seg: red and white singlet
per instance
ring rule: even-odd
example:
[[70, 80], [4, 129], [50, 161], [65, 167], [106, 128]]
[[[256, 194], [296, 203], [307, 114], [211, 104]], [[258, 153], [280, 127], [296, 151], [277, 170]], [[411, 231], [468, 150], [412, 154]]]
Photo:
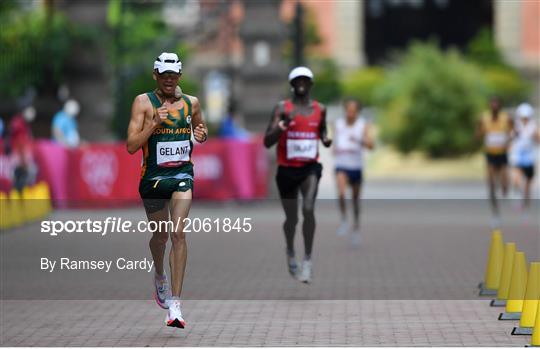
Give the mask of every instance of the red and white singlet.
[[[314, 162], [318, 162], [318, 145], [320, 138], [320, 126], [322, 119], [321, 107], [318, 102], [312, 100], [312, 106], [313, 112], [307, 116], [299, 114], [291, 115], [288, 129], [282, 133], [279, 139], [277, 149], [277, 157], [278, 165], [290, 167], [301, 167]], [[284, 106], [285, 113], [290, 115], [293, 111], [294, 105], [291, 100], [286, 100]]]

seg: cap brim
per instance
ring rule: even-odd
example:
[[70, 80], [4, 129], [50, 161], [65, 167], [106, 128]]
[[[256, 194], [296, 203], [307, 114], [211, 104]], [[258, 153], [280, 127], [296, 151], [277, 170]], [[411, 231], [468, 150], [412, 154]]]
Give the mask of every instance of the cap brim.
[[299, 76], [295, 76], [289, 79], [290, 84], [291, 83], [296, 79], [304, 77], [305, 78], [311, 81], [313, 81], [313, 78], [309, 76], [305, 75], [297, 75]]
[[180, 73], [180, 70], [178, 69], [174, 69], [166, 68], [162, 69], [158, 68], [157, 67], [158, 73], [161, 73], [159, 74], [167, 72], [178, 73], [176, 74]]

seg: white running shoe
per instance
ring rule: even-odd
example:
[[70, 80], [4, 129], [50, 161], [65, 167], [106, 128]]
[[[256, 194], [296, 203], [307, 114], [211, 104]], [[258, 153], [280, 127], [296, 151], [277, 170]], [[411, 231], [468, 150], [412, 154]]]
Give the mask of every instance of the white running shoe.
[[289, 274], [293, 277], [296, 278], [298, 274], [298, 265], [295, 257], [287, 255], [287, 262]]
[[167, 326], [170, 327], [184, 328], [186, 324], [185, 320], [183, 318], [181, 310], [181, 301], [177, 297], [167, 300], [168, 306], [168, 313], [165, 321]]
[[154, 285], [155, 287], [154, 298], [156, 302], [160, 307], [164, 309], [168, 309], [167, 299], [169, 298], [169, 285], [167, 275], [159, 276], [156, 273], [154, 276]]
[[340, 225], [338, 229], [337, 230], [337, 235], [340, 236], [344, 236], [348, 234], [349, 230], [349, 223], [348, 225], [347, 221], [343, 221]]
[[351, 245], [355, 247], [359, 247], [361, 243], [361, 236], [360, 231], [359, 229], [355, 229], [351, 235]]
[[304, 283], [310, 283], [312, 279], [312, 261], [310, 260], [304, 260], [302, 264], [302, 270], [299, 277], [298, 276], [299, 281], [303, 282]]

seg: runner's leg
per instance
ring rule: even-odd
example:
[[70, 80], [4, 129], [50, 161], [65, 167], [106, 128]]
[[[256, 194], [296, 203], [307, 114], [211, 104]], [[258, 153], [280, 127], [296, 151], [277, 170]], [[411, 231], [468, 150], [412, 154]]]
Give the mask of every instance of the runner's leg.
[[171, 272], [172, 292], [172, 297], [180, 297], [181, 293], [187, 258], [187, 245], [185, 237], [183, 220], [188, 216], [191, 205], [192, 197], [192, 190], [187, 190], [189, 191], [183, 192], [177, 191], [173, 193], [171, 200], [170, 207], [172, 222], [174, 227], [178, 224], [177, 230], [170, 233], [172, 244], [169, 257], [169, 263]]
[[509, 182], [508, 166], [506, 165], [502, 165], [498, 170], [499, 172], [501, 184], [502, 193], [504, 197], [507, 197], [508, 192]]
[[304, 220], [303, 221], [303, 235], [304, 239], [305, 255], [308, 260], [311, 256], [316, 224], [315, 220], [314, 209], [319, 180], [316, 174], [311, 174], [301, 183], [300, 188], [303, 197], [302, 210]]
[[158, 211], [150, 213], [147, 212], [148, 221], [154, 221], [160, 229], [153, 233], [152, 237], [149, 242], [149, 245], [154, 263], [155, 270], [157, 275], [164, 276], [164, 257], [166, 248], [166, 244], [168, 240], [168, 233], [165, 228], [161, 226], [160, 222], [169, 221], [169, 214], [168, 205], [166, 202], [164, 208]]
[[530, 190], [533, 177], [524, 173], [522, 174], [525, 182], [524, 186], [523, 197], [523, 207], [527, 210], [530, 206]]
[[290, 256], [294, 256], [294, 240], [296, 227], [298, 220], [298, 200], [297, 196], [298, 191], [297, 189], [295, 195], [291, 194], [281, 198], [281, 202], [285, 213], [286, 218], [283, 227], [284, 232], [286, 241], [287, 254]]
[[493, 165], [492, 165], [488, 163], [487, 166], [487, 179], [489, 195], [491, 205], [492, 213], [496, 216], [500, 215], [499, 214], [496, 195], [496, 171]]
[[353, 204], [354, 220], [354, 229], [355, 231], [359, 230], [360, 226], [360, 211], [361, 209], [360, 204], [361, 186], [361, 182], [352, 185]]
[[347, 175], [342, 171], [337, 171], [336, 174], [336, 181], [338, 193], [339, 205], [342, 221], [346, 221], [346, 204], [345, 197], [347, 188], [348, 178], [347, 180]]

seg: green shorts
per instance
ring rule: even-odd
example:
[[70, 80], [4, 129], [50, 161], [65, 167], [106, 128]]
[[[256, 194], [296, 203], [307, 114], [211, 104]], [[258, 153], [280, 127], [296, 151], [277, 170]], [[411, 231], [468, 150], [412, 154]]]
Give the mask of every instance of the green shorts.
[[167, 178], [169, 179], [151, 180], [141, 179], [139, 186], [139, 193], [143, 201], [144, 207], [148, 213], [152, 213], [161, 210], [171, 198], [174, 192], [186, 192], [189, 190], [193, 190], [193, 179], [185, 179]]

